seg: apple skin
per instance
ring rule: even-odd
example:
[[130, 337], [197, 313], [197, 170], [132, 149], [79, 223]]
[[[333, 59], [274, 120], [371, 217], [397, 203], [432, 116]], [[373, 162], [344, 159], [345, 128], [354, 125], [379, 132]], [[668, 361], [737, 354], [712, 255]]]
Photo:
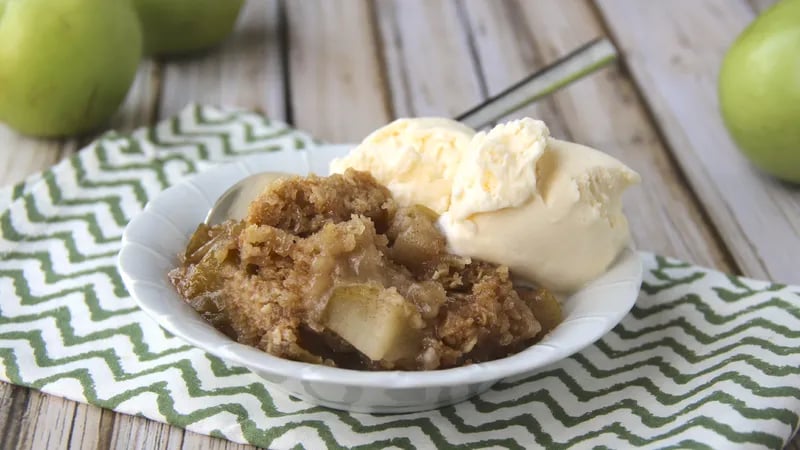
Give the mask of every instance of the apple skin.
[[221, 42], [232, 30], [245, 0], [134, 0], [140, 19], [143, 31], [145, 53], [149, 55], [166, 56], [192, 53], [206, 49]]
[[22, 133], [42, 137], [72, 136], [92, 131], [106, 121], [120, 105], [133, 81], [141, 55], [141, 32], [136, 14], [129, 0], [0, 0], [0, 120]]
[[791, 182], [800, 183], [800, 0], [782, 0], [757, 18], [738, 38], [726, 54], [720, 73], [718, 91], [723, 119], [730, 133], [742, 151], [756, 166], [780, 179]]

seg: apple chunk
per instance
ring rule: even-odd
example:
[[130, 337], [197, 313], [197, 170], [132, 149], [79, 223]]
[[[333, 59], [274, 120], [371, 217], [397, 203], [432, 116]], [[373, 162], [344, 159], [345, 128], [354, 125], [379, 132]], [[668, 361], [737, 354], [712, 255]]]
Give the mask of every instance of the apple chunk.
[[396, 361], [401, 359], [414, 358], [418, 352], [420, 343], [420, 334], [418, 330], [421, 325], [419, 316], [411, 305], [394, 289], [387, 289], [379, 286], [363, 284], [336, 287], [328, 301], [323, 318], [323, 324], [372, 360]]

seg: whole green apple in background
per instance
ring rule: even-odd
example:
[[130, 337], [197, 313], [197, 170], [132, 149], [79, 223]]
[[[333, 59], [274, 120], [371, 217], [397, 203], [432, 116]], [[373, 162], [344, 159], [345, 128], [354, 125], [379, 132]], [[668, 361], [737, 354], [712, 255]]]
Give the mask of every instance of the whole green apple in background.
[[134, 78], [141, 55], [141, 34], [137, 16], [129, 0], [0, 0], [0, 120], [23, 133], [37, 136], [52, 137], [81, 134], [95, 129], [111, 116], [123, 100]]
[[800, 183], [800, 0], [782, 0], [757, 18], [737, 39], [726, 55], [720, 72], [719, 85], [720, 103], [724, 121], [732, 136], [746, 156], [759, 168], [783, 180]]
[[145, 53], [158, 56], [189, 53], [205, 49], [220, 42], [232, 31], [244, 0], [135, 0], [143, 31]]

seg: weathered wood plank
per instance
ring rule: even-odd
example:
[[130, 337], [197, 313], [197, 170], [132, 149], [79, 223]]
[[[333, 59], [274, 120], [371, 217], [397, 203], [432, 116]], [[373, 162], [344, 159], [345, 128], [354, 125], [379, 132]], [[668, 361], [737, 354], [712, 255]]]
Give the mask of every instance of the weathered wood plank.
[[[534, 33], [524, 15], [520, 13], [518, 5], [506, 0], [500, 2], [490, 3], [476, 1], [460, 3], [464, 6], [463, 16], [475, 46], [476, 64], [480, 74], [485, 83], [488, 95], [495, 95], [549, 63], [551, 59], [545, 60], [546, 55], [539, 51], [534, 44]], [[551, 96], [529, 105], [501, 119], [500, 122], [523, 117], [534, 117], [545, 121], [554, 136], [568, 137], [569, 133], [565, 126], [565, 118], [561, 117]], [[581, 35], [582, 43], [599, 35], [596, 30], [590, 31], [585, 30]], [[551, 50], [550, 56], [559, 53]]]
[[112, 433], [114, 417], [117, 413], [91, 405], [85, 404], [77, 404], [74, 415], [69, 443], [69, 450], [79, 450], [107, 449], [110, 445]]
[[0, 420], [0, 449], [6, 449], [15, 448], [15, 445], [19, 438], [20, 432], [30, 395], [30, 391], [25, 388], [2, 382], [0, 382]]
[[455, 2], [415, 0], [405, 1], [382, 1], [375, 4], [387, 70], [387, 76], [391, 89], [394, 113], [397, 117], [420, 116], [454, 116], [480, 102], [486, 96], [481, 81], [474, 67], [469, 40], [460, 17], [459, 6]]
[[[606, 151], [629, 164], [643, 176], [644, 183], [628, 194], [626, 211], [630, 220], [632, 233], [640, 248], [730, 270], [730, 265], [699, 209], [696, 201], [684, 184], [652, 125], [631, 83], [618, 68], [612, 67], [570, 86], [544, 101], [520, 111], [516, 116], [529, 115], [542, 118], [549, 124], [553, 134]], [[481, 67], [490, 93], [498, 92], [517, 80], [603, 33], [603, 28], [586, 3], [553, 1], [489, 3], [477, 0], [469, 0], [465, 4]]]
[[140, 417], [121, 414], [116, 414], [114, 419], [109, 448], [124, 450], [156, 450], [161, 449], [170, 450], [181, 447], [183, 439], [183, 430], [163, 423], [153, 421]]
[[220, 46], [202, 54], [173, 59], [164, 62], [162, 78], [163, 87], [160, 102], [159, 118], [173, 116], [191, 102], [219, 105], [231, 105], [261, 111], [276, 119], [285, 119], [284, 82], [281, 58], [280, 13], [278, 0], [260, 0], [246, 2], [233, 33]]
[[211, 438], [207, 436], [186, 431], [185, 434], [181, 449], [186, 450], [255, 450], [256, 447], [248, 445], [238, 444], [218, 438]]
[[672, 152], [736, 262], [746, 275], [786, 282], [800, 283], [800, 274], [796, 264], [800, 249], [800, 211], [797, 207], [798, 190], [776, 182], [757, 172], [736, 149], [721, 120], [716, 99], [716, 77], [724, 52], [737, 35], [755, 17], [751, 6], [744, 1], [712, 0], [701, 2], [682, 0], [661, 4], [646, 4], [633, 0], [598, 0], [599, 9], [626, 57], [626, 62], [653, 113]]
[[388, 121], [391, 116], [376, 39], [376, 28], [369, 2], [362, 0], [310, 0], [299, 2], [286, 2], [288, 26], [288, 49], [289, 69], [291, 74], [290, 93], [294, 124], [312, 133], [318, 138], [332, 142], [347, 142], [358, 141], [369, 132]]
[[21, 420], [19, 432], [16, 441], [16, 449], [68, 449], [70, 431], [76, 403], [59, 397], [52, 396], [31, 390], [28, 394], [28, 401], [22, 417], [17, 420]]

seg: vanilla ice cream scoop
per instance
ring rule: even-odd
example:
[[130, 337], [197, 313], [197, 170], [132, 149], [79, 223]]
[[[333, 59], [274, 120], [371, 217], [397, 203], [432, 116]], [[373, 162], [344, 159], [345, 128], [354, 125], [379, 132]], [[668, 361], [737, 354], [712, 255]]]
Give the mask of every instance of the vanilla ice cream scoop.
[[475, 135], [463, 155], [457, 174], [453, 181], [449, 213], [453, 218], [462, 219], [476, 213], [497, 210], [522, 205], [537, 193], [537, 163], [543, 154], [548, 143], [549, 131], [543, 121], [526, 118], [497, 125], [488, 132], [481, 132]]
[[473, 138], [475, 131], [456, 121], [442, 118], [417, 118], [413, 119], [399, 119], [371, 133], [362, 143], [343, 158], [334, 160], [330, 165], [331, 173], [342, 173], [348, 168], [370, 172], [378, 181], [387, 186], [399, 203], [405, 205], [421, 204], [441, 214], [449, 208], [453, 181], [464, 150]]
[[[473, 189], [475, 207], [470, 207], [470, 195], [453, 201], [453, 210], [441, 216], [439, 223], [454, 253], [508, 266], [515, 275], [557, 292], [572, 292], [603, 273], [629, 241], [628, 223], [622, 211], [621, 195], [626, 188], [641, 181], [639, 175], [609, 155], [585, 146], [549, 138], [545, 149], [535, 157], [527, 158], [535, 161], [527, 176], [535, 182], [534, 187], [512, 178], [500, 179], [490, 190], [501, 192], [517, 185], [529, 195], [521, 205], [517, 197], [508, 207], [485, 210], [486, 198], [494, 195]], [[465, 215], [471, 209], [476, 212]]]

